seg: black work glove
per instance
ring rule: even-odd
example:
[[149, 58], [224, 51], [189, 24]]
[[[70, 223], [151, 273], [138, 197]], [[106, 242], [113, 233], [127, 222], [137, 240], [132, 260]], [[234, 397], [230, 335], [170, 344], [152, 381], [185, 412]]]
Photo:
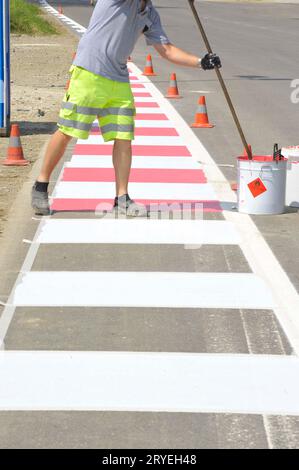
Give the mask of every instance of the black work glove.
[[220, 57], [215, 54], [207, 53], [201, 60], [201, 68], [204, 70], [210, 70], [215, 68], [215, 67], [219, 68], [222, 67]]

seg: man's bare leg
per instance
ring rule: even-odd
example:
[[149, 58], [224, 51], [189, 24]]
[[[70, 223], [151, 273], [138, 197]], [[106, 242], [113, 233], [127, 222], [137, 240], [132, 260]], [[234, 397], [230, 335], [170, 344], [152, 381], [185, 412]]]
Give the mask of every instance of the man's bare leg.
[[131, 167], [132, 159], [132, 148], [130, 140], [124, 140], [116, 139], [114, 143], [113, 152], [113, 164], [115, 172], [116, 192], [116, 196], [121, 196], [128, 193], [128, 184]]
[[132, 150], [131, 141], [127, 140], [116, 139], [114, 143], [113, 152], [113, 163], [115, 172], [116, 192], [116, 196], [115, 203], [121, 213], [132, 216], [146, 216], [147, 212], [144, 206], [136, 204], [128, 197], [128, 185], [132, 160]]
[[62, 133], [59, 129], [53, 135], [47, 147], [42, 166], [41, 171], [36, 181], [43, 182], [49, 182], [51, 174], [57, 164], [63, 155], [65, 151], [68, 144], [72, 138], [72, 137]]

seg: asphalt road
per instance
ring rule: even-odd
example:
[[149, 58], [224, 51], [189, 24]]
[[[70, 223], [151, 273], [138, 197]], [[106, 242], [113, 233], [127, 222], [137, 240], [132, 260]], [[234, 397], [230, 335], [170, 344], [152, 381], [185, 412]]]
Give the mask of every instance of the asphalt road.
[[[299, 104], [291, 103], [291, 81], [299, 77], [298, 59], [299, 49], [298, 38], [299, 4], [262, 4], [197, 2], [197, 6], [212, 47], [222, 57], [223, 67], [223, 75], [248, 141], [252, 146], [255, 153], [260, 155], [272, 153], [273, 144], [278, 142], [280, 146], [298, 145]], [[206, 94], [210, 122], [216, 126], [212, 129], [194, 130], [230, 182], [237, 180], [236, 157], [243, 152], [242, 144], [236, 130], [221, 89], [214, 72], [195, 71], [188, 68], [175, 66], [160, 58], [153, 48], [148, 48], [141, 37], [134, 51], [133, 59], [137, 66], [143, 70], [147, 53], [152, 52], [157, 77], [151, 79], [162, 93], [166, 93], [171, 72], [176, 72], [180, 91], [184, 99], [171, 102], [188, 123], [193, 122], [199, 94]], [[285, 214], [279, 216], [253, 217], [255, 221], [281, 264], [299, 291], [299, 261], [292, 256], [299, 250], [299, 219], [297, 210], [292, 208]], [[159, 10], [165, 29], [173, 43], [182, 48], [200, 56], [204, 53], [205, 49], [187, 2], [179, 0], [156, 0], [154, 3]], [[63, 4], [64, 14], [86, 27], [94, 9], [86, 1], [49, 1], [52, 6]]]
[[[42, 307], [18, 306], [5, 339], [5, 350], [42, 351], [155, 351], [232, 354], [289, 356], [293, 351], [272, 310], [220, 309], [127, 308], [123, 307], [56, 306], [50, 302]], [[10, 411], [0, 413], [0, 441], [2, 447], [145, 448], [230, 448], [299, 447], [298, 417], [210, 413], [163, 413], [88, 411]], [[295, 44], [297, 6], [282, 5], [211, 4], [198, 2], [211, 42], [224, 62], [223, 72], [250, 143], [260, 153], [269, 153], [275, 140], [284, 145], [296, 143], [299, 106], [290, 103], [290, 81], [297, 76], [296, 65], [292, 57], [296, 57]], [[36, 251], [32, 271], [52, 272], [142, 271], [145, 265], [147, 271], [250, 273], [250, 268], [241, 249], [233, 245], [207, 245], [198, 250], [183, 250], [181, 246], [155, 245], [98, 244], [96, 250], [89, 244], [54, 244], [40, 244]], [[242, 149], [222, 95], [213, 72], [207, 73], [172, 66], [153, 53], [155, 69], [159, 75], [152, 80], [161, 91], [166, 92], [170, 72], [176, 70], [183, 99], [173, 103], [187, 122], [193, 121], [198, 94], [204, 92], [207, 96], [210, 119], [215, 125], [215, 129], [195, 131], [218, 164], [234, 165], [236, 156]], [[299, 288], [299, 268], [294, 256], [298, 246], [298, 215], [295, 210], [281, 216], [254, 218], [295, 285]], [[170, 38], [179, 46], [200, 55], [203, 47], [190, 12], [181, 0], [157, 1], [157, 5]], [[87, 25], [92, 9], [86, 2], [62, 2], [65, 14], [83, 25]], [[133, 61], [142, 69], [148, 49], [141, 38], [134, 52]], [[52, 219], [95, 218], [93, 213], [57, 213]], [[33, 238], [35, 221], [30, 221], [22, 238]], [[220, 166], [230, 180], [236, 179], [236, 169]], [[7, 277], [11, 282], [18, 268], [7, 266]], [[71, 147], [64, 157], [68, 161], [73, 153]], [[61, 165], [53, 173], [53, 180], [58, 177]], [[223, 220], [223, 216], [217, 213], [214, 220]], [[20, 236], [16, 231], [15, 240]]]

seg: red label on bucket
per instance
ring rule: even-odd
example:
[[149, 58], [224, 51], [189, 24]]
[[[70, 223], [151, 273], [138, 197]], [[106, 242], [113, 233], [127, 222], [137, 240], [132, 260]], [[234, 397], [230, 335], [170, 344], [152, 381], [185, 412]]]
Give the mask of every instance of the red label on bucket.
[[248, 182], [248, 187], [254, 197], [256, 197], [267, 191], [267, 189], [260, 178], [257, 178], [249, 183]]

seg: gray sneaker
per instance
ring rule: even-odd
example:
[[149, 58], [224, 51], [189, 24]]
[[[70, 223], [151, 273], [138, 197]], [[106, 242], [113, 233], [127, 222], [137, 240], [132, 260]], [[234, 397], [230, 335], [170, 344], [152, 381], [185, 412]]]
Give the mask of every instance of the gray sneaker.
[[48, 197], [48, 193], [45, 191], [41, 192], [36, 190], [35, 186], [32, 187], [31, 198], [31, 203], [32, 207], [35, 211], [36, 216], [37, 215], [48, 215], [50, 214], [50, 210]]
[[116, 197], [114, 203], [114, 209], [118, 214], [130, 216], [135, 217], [146, 217], [148, 214], [146, 207], [142, 205], [136, 203], [130, 198], [128, 194], [126, 194], [119, 197]]

